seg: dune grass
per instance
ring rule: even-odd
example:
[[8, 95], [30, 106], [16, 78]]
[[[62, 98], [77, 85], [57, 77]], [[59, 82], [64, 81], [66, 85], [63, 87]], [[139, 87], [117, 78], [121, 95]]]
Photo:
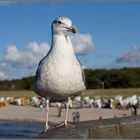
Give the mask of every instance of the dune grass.
[[[84, 93], [81, 95], [86, 96], [94, 97], [97, 96], [103, 96], [114, 97], [116, 95], [122, 95], [124, 97], [130, 96], [135, 94], [139, 96], [140, 96], [140, 88], [131, 88], [127, 89], [98, 89], [86, 90], [86, 92], [82, 92]], [[0, 97], [5, 97], [9, 96], [18, 97], [26, 97], [28, 98], [33, 96], [37, 96], [34, 91], [29, 91], [24, 90], [20, 91], [0, 91]]]

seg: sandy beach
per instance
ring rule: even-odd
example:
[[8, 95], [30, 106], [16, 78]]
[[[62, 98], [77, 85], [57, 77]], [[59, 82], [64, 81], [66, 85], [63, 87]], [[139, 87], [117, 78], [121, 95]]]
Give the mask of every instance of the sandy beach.
[[[1, 107], [0, 110], [0, 120], [18, 120], [35, 121], [44, 122], [45, 120], [45, 108], [42, 109], [30, 106], [18, 106], [10, 105], [6, 107]], [[103, 109], [91, 108], [82, 108], [78, 109], [69, 109], [68, 121], [73, 121], [72, 117], [72, 113], [78, 111], [80, 114], [80, 121], [93, 120], [99, 119], [101, 116], [103, 119], [108, 118], [113, 118], [114, 116], [119, 117], [131, 116], [131, 112], [130, 108], [129, 110], [116, 109], [114, 110], [110, 109], [106, 109], [102, 108]], [[49, 122], [54, 123], [58, 123], [64, 120], [65, 110], [66, 109], [62, 109], [62, 113], [61, 117], [58, 117], [58, 111], [56, 107], [50, 107]], [[138, 109], [138, 114], [140, 114], [140, 109]]]

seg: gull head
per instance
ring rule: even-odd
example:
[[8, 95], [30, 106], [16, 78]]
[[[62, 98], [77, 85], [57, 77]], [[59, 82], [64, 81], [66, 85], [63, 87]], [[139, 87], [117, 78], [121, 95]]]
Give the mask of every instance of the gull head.
[[52, 33], [54, 34], [67, 36], [69, 32], [76, 33], [76, 29], [73, 25], [72, 27], [72, 22], [69, 18], [65, 17], [59, 17], [55, 19], [52, 24]]

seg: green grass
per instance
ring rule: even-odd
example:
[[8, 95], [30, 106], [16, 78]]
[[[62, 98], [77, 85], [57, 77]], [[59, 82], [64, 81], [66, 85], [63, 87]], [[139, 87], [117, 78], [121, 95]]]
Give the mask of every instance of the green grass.
[[26, 97], [29, 98], [27, 97], [38, 96], [34, 93], [36, 92], [25, 90], [21, 90], [23, 91], [0, 91], [0, 97], [9, 97], [7, 96], [14, 97]]
[[127, 97], [135, 94], [139, 96], [140, 96], [140, 88], [130, 88], [128, 89], [102, 89], [88, 90], [82, 94], [84, 95], [82, 96], [88, 96], [92, 97], [97, 96], [104, 96], [113, 97], [117, 95], [122, 95], [123, 97]]
[[[124, 97], [130, 96], [135, 94], [139, 96], [140, 96], [140, 88], [130, 88], [128, 89], [101, 89], [87, 90], [81, 95], [86, 96], [94, 97], [97, 96], [103, 96], [114, 97], [116, 95], [122, 95]], [[38, 96], [34, 93], [36, 92], [31, 91], [27, 91], [26, 90], [22, 91], [0, 91], [0, 97], [5, 97], [9, 96], [18, 97], [25, 97], [29, 98], [27, 97]]]

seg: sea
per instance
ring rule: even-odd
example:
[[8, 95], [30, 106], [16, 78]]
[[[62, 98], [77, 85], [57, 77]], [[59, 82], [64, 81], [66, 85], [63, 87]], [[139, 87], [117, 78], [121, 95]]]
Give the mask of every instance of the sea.
[[31, 121], [30, 122], [26, 121], [12, 121], [0, 120], [0, 139], [35, 139], [39, 134], [40, 133], [42, 132], [44, 127], [44, 123]]

